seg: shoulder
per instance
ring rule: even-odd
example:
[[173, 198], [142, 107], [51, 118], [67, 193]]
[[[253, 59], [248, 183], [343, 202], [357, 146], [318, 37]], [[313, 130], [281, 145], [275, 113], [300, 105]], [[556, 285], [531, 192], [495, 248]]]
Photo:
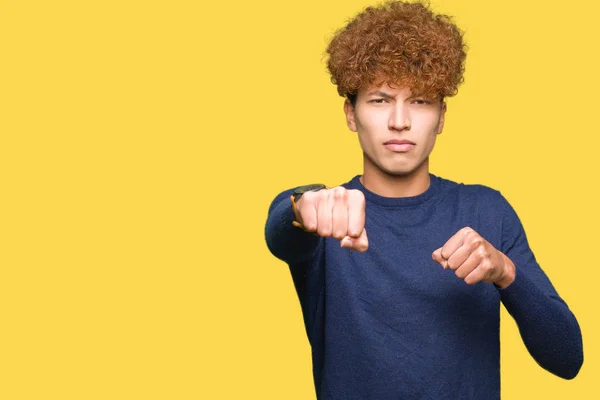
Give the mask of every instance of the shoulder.
[[437, 176], [434, 178], [438, 180], [439, 189], [445, 198], [454, 199], [460, 203], [464, 203], [476, 205], [479, 210], [483, 210], [504, 212], [509, 205], [507, 201], [500, 191], [488, 186], [481, 184], [470, 184], [457, 182]]
[[292, 188], [290, 189], [286, 189], [282, 191], [279, 192], [271, 202], [269, 208], [269, 213], [280, 203], [285, 200], [290, 198], [290, 197], [295, 189], [296, 188]]
[[442, 192], [455, 194], [460, 196], [471, 197], [476, 197], [494, 199], [504, 198], [499, 191], [483, 184], [470, 184], [454, 181], [441, 177], [433, 176], [438, 182], [439, 187]]

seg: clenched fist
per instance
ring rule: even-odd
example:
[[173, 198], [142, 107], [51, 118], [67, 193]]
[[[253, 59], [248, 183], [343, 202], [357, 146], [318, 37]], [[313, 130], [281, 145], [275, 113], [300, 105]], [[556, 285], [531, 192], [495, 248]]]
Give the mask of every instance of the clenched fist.
[[365, 229], [365, 201], [364, 194], [358, 190], [349, 190], [339, 186], [334, 188], [305, 192], [298, 201], [294, 210], [296, 220], [294, 224], [309, 232], [312, 232], [323, 237], [333, 237], [341, 241], [342, 247], [362, 252], [366, 251], [368, 247], [368, 241]]
[[444, 269], [449, 268], [455, 271], [456, 276], [462, 279], [468, 284], [474, 284], [480, 281], [492, 282], [502, 288], [508, 286], [515, 278], [515, 267], [511, 260], [471, 228], [467, 227], [460, 230], [446, 242], [444, 246], [432, 252], [432, 258], [441, 265]]

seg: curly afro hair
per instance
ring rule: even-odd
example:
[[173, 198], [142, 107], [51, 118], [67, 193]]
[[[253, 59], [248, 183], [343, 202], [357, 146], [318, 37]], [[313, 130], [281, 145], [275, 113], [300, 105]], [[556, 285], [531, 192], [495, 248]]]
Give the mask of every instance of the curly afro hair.
[[463, 34], [449, 16], [433, 14], [427, 3], [415, 2], [389, 1], [375, 7], [367, 7], [334, 35], [326, 51], [328, 69], [340, 95], [349, 99], [354, 106], [358, 89], [374, 84], [378, 86], [384, 83], [410, 88], [414, 94], [433, 98], [443, 98], [455, 95], [459, 86], [463, 81], [464, 64], [467, 47], [463, 42]]

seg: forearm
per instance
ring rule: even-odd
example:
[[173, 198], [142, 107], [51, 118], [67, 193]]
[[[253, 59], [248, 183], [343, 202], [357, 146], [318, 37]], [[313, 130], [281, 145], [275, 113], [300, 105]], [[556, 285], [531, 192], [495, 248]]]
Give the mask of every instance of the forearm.
[[267, 245], [272, 254], [289, 264], [295, 264], [305, 261], [310, 258], [316, 249], [321, 238], [294, 226], [293, 225], [294, 217], [288, 193], [284, 192], [275, 199], [270, 209], [265, 228], [265, 236]]
[[[583, 351], [581, 331], [576, 318], [562, 299], [542, 289], [535, 281], [519, 270], [517, 265], [515, 279], [508, 287], [499, 290], [503, 304], [516, 321], [522, 338], [529, 352], [539, 365], [550, 372], [565, 379], [573, 379], [579, 371], [583, 362]], [[555, 293], [553, 289], [551, 293]]]

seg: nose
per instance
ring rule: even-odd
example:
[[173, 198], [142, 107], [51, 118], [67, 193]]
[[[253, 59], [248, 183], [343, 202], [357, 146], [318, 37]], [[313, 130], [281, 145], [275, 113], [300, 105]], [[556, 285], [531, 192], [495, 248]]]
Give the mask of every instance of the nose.
[[410, 117], [409, 113], [408, 108], [403, 102], [397, 102], [390, 115], [389, 124], [389, 129], [394, 130], [400, 131], [405, 130], [410, 130]]

